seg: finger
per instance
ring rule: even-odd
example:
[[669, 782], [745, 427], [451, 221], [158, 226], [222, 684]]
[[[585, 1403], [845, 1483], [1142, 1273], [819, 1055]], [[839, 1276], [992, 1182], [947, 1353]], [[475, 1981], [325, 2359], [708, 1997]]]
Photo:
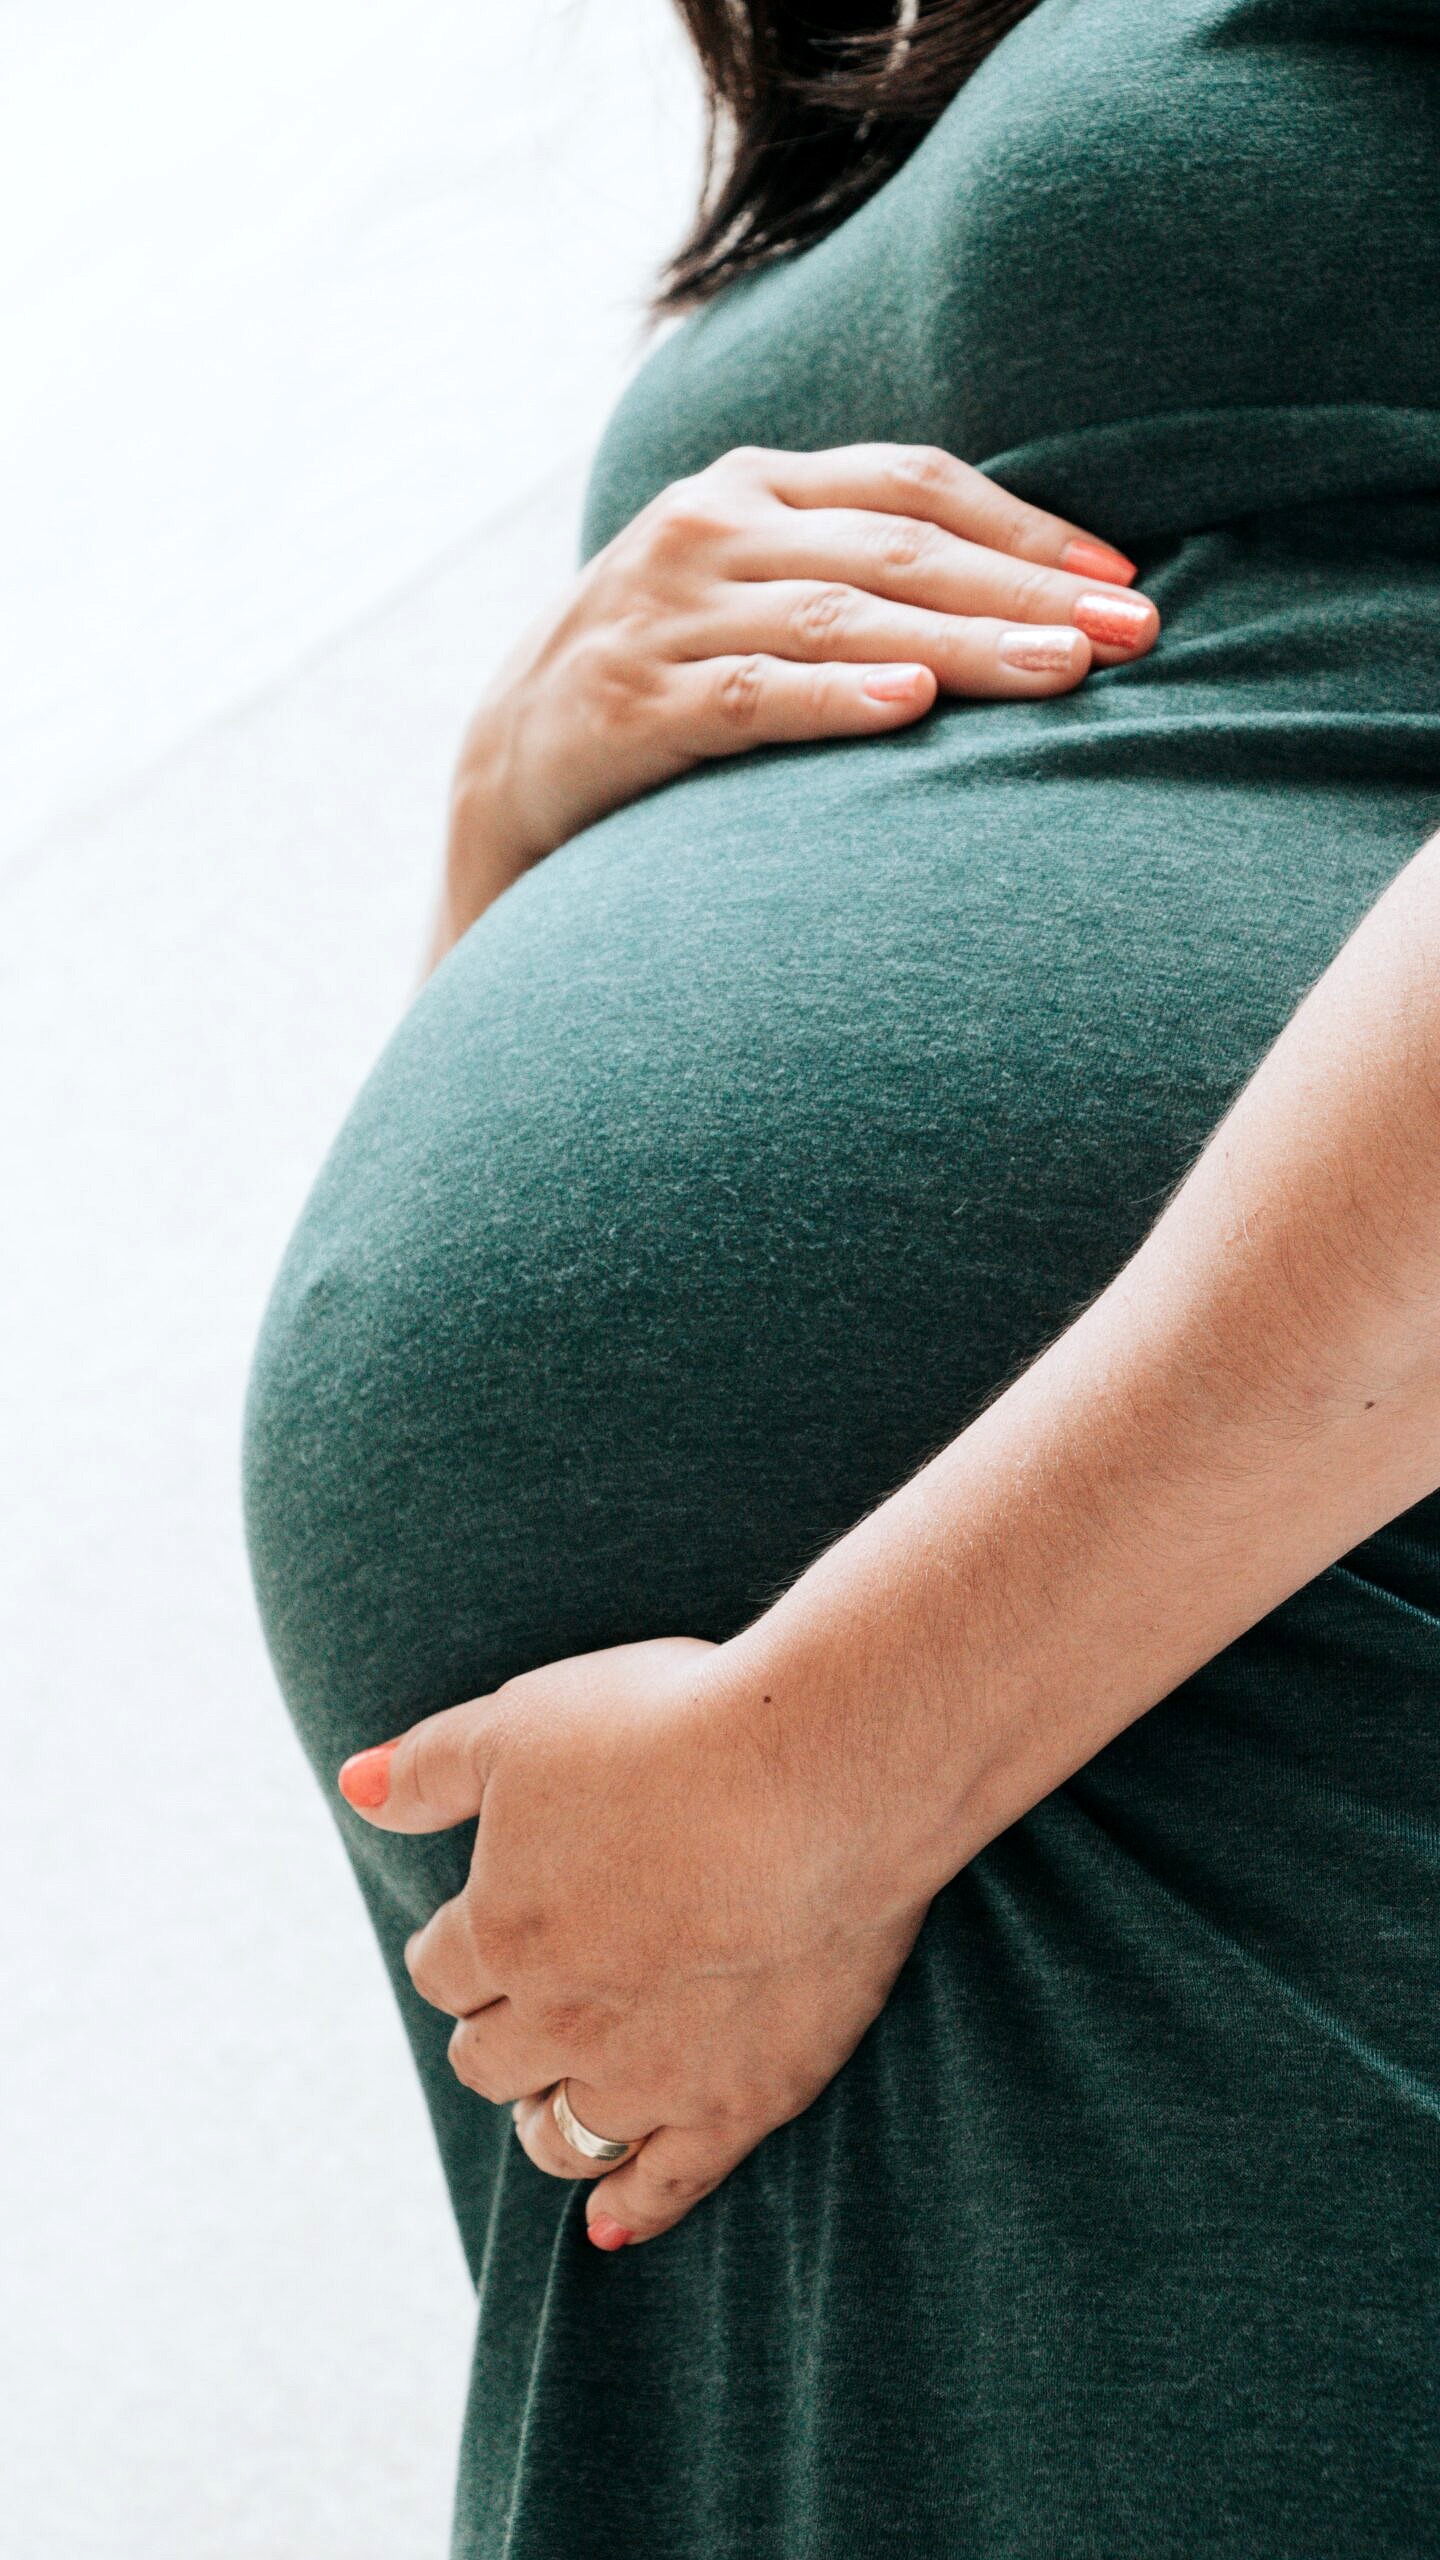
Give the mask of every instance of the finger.
[[[531, 2161], [548, 2175], [571, 2180], [600, 2180], [613, 2173], [613, 2164], [598, 2163], [573, 2147], [561, 2134], [553, 2109], [553, 2086], [518, 2101], [512, 2110], [517, 2136]], [[593, 2132], [643, 2145], [651, 2134], [642, 2110], [628, 2114], [595, 2092], [586, 2092], [584, 2083], [572, 2080], [567, 2083], [571, 2104], [580, 2120]]]
[[478, 1814], [495, 1736], [495, 1721], [490, 1700], [480, 1699], [443, 1711], [416, 1724], [399, 1738], [352, 1756], [343, 1764], [337, 1781], [350, 1806], [378, 1828], [408, 1833], [424, 1833], [448, 1828]]
[[837, 448], [815, 453], [766, 453], [760, 458], [767, 486], [790, 506], [876, 508], [919, 518], [1016, 557], [1071, 569], [1081, 576], [1126, 586], [1135, 576], [1135, 564], [1114, 547], [1072, 521], [1028, 504], [974, 467], [940, 448], [878, 443]]
[[[407, 1970], [416, 1992], [432, 2006], [452, 2016], [463, 2017], [504, 1996], [503, 1946], [488, 1934], [485, 1909], [470, 1888], [438, 1908], [427, 1923], [411, 1935], [403, 1951]], [[538, 2085], [538, 2075], [524, 2084], [529, 2089]]]
[[910, 724], [933, 706], [938, 688], [932, 671], [920, 665], [874, 666], [801, 663], [752, 651], [672, 663], [666, 675], [667, 730], [685, 755], [696, 758], [726, 755], [756, 746], [887, 731]]
[[1015, 558], [931, 525], [893, 515], [817, 508], [778, 510], [759, 518], [744, 531], [734, 553], [735, 574], [770, 578], [841, 582], [878, 596], [955, 615], [992, 615], [1015, 621], [1073, 625], [1092, 641], [1099, 663], [1121, 662], [1149, 650], [1159, 632], [1159, 612], [1148, 598]]
[[808, 662], [840, 661], [868, 665], [914, 663], [930, 668], [943, 692], [988, 697], [1060, 692], [1082, 681], [1092, 665], [1092, 647], [1084, 634], [1063, 622], [1053, 626], [1007, 624], [995, 618], [902, 605], [842, 584], [780, 579], [724, 586], [713, 609], [676, 633], [676, 647], [694, 656], [738, 652], [747, 644], [772, 656]]
[[513, 2105], [564, 2076], [565, 2062], [576, 2059], [573, 2049], [562, 2052], [554, 2037], [537, 2031], [533, 2024], [521, 2018], [508, 1998], [501, 1998], [456, 2023], [448, 2043], [448, 2061], [457, 2079], [475, 2094], [495, 2104]]
[[657, 2237], [680, 2223], [698, 2202], [718, 2187], [761, 2138], [760, 2131], [742, 2141], [732, 2131], [723, 2137], [698, 2130], [663, 2128], [649, 2138], [631, 2160], [624, 2162], [601, 2179], [586, 2202], [587, 2233], [599, 2248], [612, 2249]]
[[[812, 665], [758, 652], [743, 657], [722, 656], [673, 665], [667, 678], [672, 734], [691, 758], [721, 757], [760, 745], [859, 735], [906, 726], [932, 706], [939, 687], [929, 667], [826, 663]], [[1041, 696], [1068, 689], [1085, 672], [1084, 643], [1074, 632], [975, 622], [951, 651], [956, 664], [955, 688], [977, 697]]]

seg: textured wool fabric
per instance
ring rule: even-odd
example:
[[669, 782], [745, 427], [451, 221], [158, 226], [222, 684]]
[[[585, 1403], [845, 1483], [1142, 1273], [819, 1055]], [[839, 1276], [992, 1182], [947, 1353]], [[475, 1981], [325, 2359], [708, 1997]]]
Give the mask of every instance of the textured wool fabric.
[[502, 896], [429, 983], [376, 1069], [324, 1169], [279, 1280], [253, 1378], [246, 1472], [256, 1577], [279, 1675], [353, 1856], [405, 2012], [479, 2290], [477, 2342], [453, 2550], [469, 2560], [1420, 2560], [1439, 2532], [1440, 1501], [1423, 1503], [1280, 1608], [987, 1850], [939, 1896], [886, 2009], [830, 2089], [660, 2243], [604, 2258], [583, 2241], [583, 2190], [545, 2179], [446, 2065], [446, 2024], [408, 1991], [401, 1942], [464, 1878], [470, 1839], [377, 1836], [333, 1797], [341, 1756], [541, 1661], [661, 1631], [727, 1636], [966, 1419], [1115, 1272], [1307, 986], [1440, 816], [1440, 16], [1434, 0], [1041, 0], [882, 193], [821, 244], [738, 288], [661, 344], [619, 408], [595, 468], [586, 543], [602, 544], [657, 488], [739, 441], [810, 448], [875, 436], [937, 440], [1134, 552], [1166, 624], [1154, 656], [1040, 705], [945, 704], [908, 735], [763, 753], [700, 771], [591, 827]]

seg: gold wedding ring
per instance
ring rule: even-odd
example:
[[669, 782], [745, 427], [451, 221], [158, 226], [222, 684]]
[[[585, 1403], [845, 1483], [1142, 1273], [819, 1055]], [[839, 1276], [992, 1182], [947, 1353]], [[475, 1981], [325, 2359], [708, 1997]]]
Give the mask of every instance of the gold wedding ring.
[[555, 2088], [551, 2103], [555, 2122], [563, 2138], [584, 2157], [597, 2162], [612, 2163], [625, 2157], [633, 2146], [632, 2141], [611, 2139], [597, 2135], [579, 2121], [569, 2104], [565, 2084], [561, 2081]]

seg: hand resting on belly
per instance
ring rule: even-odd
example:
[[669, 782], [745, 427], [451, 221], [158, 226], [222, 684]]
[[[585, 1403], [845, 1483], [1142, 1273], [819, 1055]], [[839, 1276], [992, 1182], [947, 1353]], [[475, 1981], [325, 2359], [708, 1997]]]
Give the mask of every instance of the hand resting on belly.
[[1126, 591], [1133, 564], [1078, 526], [1021, 502], [972, 467], [939, 450], [879, 444], [803, 453], [740, 449], [664, 491], [592, 559], [568, 592], [521, 640], [474, 716], [456, 770], [443, 898], [431, 959], [438, 960], [515, 877], [593, 821], [703, 761], [762, 745], [881, 733], [916, 721], [941, 694], [1027, 700], [1071, 691], [1095, 665], [1113, 665], [1150, 649], [1160, 628], [1154, 604]]
[[[480, 1816], [470, 1886], [409, 1940], [405, 1962], [421, 1995], [458, 2020], [448, 2048], [456, 2076], [485, 2099], [518, 2106], [517, 2131], [537, 2165], [563, 2177], [591, 2174], [562, 2137], [546, 2098], [562, 2078], [580, 2122], [612, 2138], [645, 2136], [645, 2209], [625, 2217], [652, 2232], [681, 2217], [761, 2135], [807, 2107], [837, 2072], [882, 2006], [932, 1898], [896, 1884], [876, 1907], [853, 1891], [856, 1837], [846, 1772], [826, 1802], [818, 1782], [796, 1800], [741, 1721], [714, 1712], [712, 1671], [724, 1649], [681, 1637], [617, 1647], [520, 1675], [492, 1697], [434, 1715], [398, 1741], [348, 1761], [340, 1783], [353, 1806], [387, 1829], [424, 1833]], [[607, 2246], [605, 2216], [591, 2234]]]

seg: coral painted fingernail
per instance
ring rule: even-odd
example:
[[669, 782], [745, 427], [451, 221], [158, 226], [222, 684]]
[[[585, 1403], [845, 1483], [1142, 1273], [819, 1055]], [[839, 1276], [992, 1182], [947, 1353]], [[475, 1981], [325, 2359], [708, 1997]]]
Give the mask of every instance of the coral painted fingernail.
[[1143, 599], [1083, 594], [1073, 606], [1073, 623], [1092, 640], [1108, 646], [1130, 649], [1140, 646], [1150, 635], [1157, 619], [1154, 607]]
[[878, 701], [887, 702], [907, 700], [916, 693], [922, 680], [922, 671], [915, 665], [878, 666], [869, 670], [862, 681], [861, 692]]
[[1007, 666], [1034, 672], [1071, 672], [1077, 670], [1086, 655], [1076, 631], [1068, 626], [1034, 626], [1016, 625], [1001, 632], [996, 645], [998, 658]]
[[351, 1756], [340, 1769], [338, 1783], [341, 1793], [354, 1808], [367, 1811], [381, 1808], [387, 1802], [390, 1780], [390, 1763], [400, 1743], [394, 1741]]
[[595, 2245], [606, 2251], [618, 2250], [632, 2240], [634, 2235], [614, 2218], [605, 2214], [597, 2214], [587, 2225], [588, 2236]]
[[1091, 538], [1080, 537], [1071, 540], [1061, 553], [1061, 565], [1074, 575], [1095, 578], [1121, 585], [1128, 585], [1136, 575], [1136, 565], [1116, 549]]

